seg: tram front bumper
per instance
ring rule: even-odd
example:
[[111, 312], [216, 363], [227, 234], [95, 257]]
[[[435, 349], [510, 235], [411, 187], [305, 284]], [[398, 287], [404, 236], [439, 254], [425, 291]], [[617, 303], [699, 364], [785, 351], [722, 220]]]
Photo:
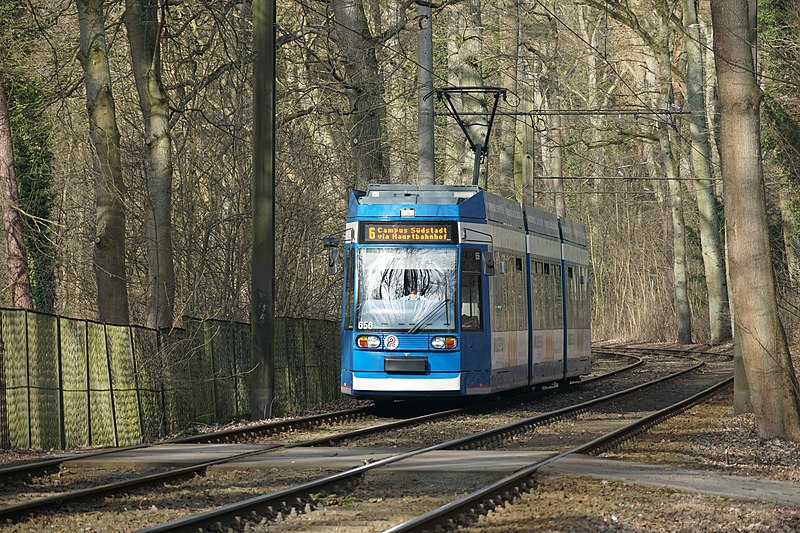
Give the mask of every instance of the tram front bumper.
[[352, 380], [343, 380], [342, 393], [356, 395], [363, 393], [386, 392], [397, 393], [423, 393], [427, 392], [436, 393], [460, 393], [462, 389], [461, 373], [439, 373], [420, 375], [379, 372], [352, 372], [350, 376]]

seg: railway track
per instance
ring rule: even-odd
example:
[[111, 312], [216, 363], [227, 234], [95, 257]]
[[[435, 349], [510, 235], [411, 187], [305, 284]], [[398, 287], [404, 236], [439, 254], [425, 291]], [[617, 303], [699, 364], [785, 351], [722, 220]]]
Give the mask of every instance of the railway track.
[[[325, 424], [335, 424], [359, 420], [376, 414], [375, 406], [367, 405], [360, 407], [278, 421], [272, 421], [258, 424], [166, 440], [155, 443], [148, 443], [125, 447], [107, 448], [41, 460], [23, 462], [0, 467], [0, 485], [16, 478], [24, 478], [47, 474], [70, 462], [121, 452], [140, 450], [158, 445], [175, 444], [238, 443], [257, 437], [277, 435], [295, 430], [316, 427]], [[611, 351], [604, 351], [604, 353], [630, 358], [632, 363], [583, 381], [584, 383], [612, 376], [629, 370], [643, 364], [643, 359], [633, 355]], [[526, 401], [523, 397], [515, 401]]]
[[[579, 405], [535, 416], [477, 434], [395, 455], [360, 467], [300, 484], [294, 487], [250, 499], [244, 503], [239, 503], [170, 524], [148, 529], [144, 531], [180, 531], [219, 527], [223, 525], [280, 515], [295, 507], [302, 510], [320, 494], [337, 490], [356, 481], [370, 471], [436, 450], [470, 449], [489, 446], [530, 430], [531, 428], [585, 412], [593, 404], [606, 402], [652, 385], [633, 386], [630, 390]], [[242, 453], [156, 475], [141, 476], [135, 479], [54, 496], [0, 509], [0, 517], [9, 520], [39, 512], [45, 508], [116, 492], [126, 491], [135, 486], [145, 486], [197, 473], [213, 465], [280, 448], [325, 446], [399, 428], [454, 416], [476, 409], [472, 407], [464, 409], [454, 409], [368, 427], [259, 451]], [[278, 429], [281, 423], [270, 423], [256, 428], [252, 427], [174, 440], [170, 442], [199, 442], [242, 441], [243, 435], [273, 434], [287, 429]], [[318, 425], [332, 419], [349, 420], [366, 417], [370, 410], [366, 408], [290, 421], [290, 428]], [[640, 366], [643, 360], [634, 349], [608, 351], [632, 359], [634, 363], [616, 371], [621, 372]], [[485, 411], [489, 405], [498, 410], [504, 404], [519, 402], [519, 397], [481, 406]], [[670, 379], [699, 368], [703, 363], [696, 363], [693, 367], [675, 373]], [[686, 359], [681, 355], [677, 359]]]
[[56, 470], [63, 465], [69, 462], [121, 452], [139, 450], [152, 447], [158, 444], [177, 444], [239, 442], [244, 439], [255, 436], [263, 436], [280, 434], [295, 429], [312, 427], [327, 423], [337, 423], [364, 418], [374, 412], [374, 407], [369, 406], [355, 408], [320, 414], [288, 420], [267, 422], [246, 427], [225, 430], [171, 439], [155, 443], [143, 444], [125, 447], [109, 448], [48, 459], [11, 465], [0, 468], [0, 483], [4, 483], [11, 479], [23, 477], [29, 477], [44, 474]]
[[640, 433], [678, 414], [704, 400], [732, 383], [733, 378], [729, 377], [694, 395], [606, 434], [532, 464], [513, 474], [447, 504], [422, 515], [385, 530], [384, 533], [404, 533], [430, 531], [438, 529], [449, 530], [472, 523], [477, 517], [518, 498], [520, 494], [533, 488], [534, 475], [542, 468], [573, 455], [598, 453], [608, 449], [623, 441], [633, 438]]
[[[573, 416], [597, 406], [698, 370], [706, 364], [699, 362], [689, 369], [684, 369], [665, 378], [567, 408], [519, 421], [512, 426], [494, 429], [469, 436], [394, 455], [377, 461], [279, 491], [251, 498], [196, 515], [141, 530], [141, 533], [208, 530], [222, 530], [231, 525], [235, 527], [245, 522], [256, 523], [312, 508], [321, 493], [340, 493], [358, 481], [368, 473], [412, 458], [438, 451], [480, 447], [488, 441], [496, 441], [518, 433], [525, 428]], [[406, 523], [396, 526], [398, 531], [426, 531], [442, 526], [447, 530], [493, 508], [501, 502], [513, 500], [520, 492], [530, 488], [532, 478], [538, 469], [571, 454], [584, 453], [610, 446], [621, 440], [629, 438], [648, 427], [678, 413], [711, 394], [730, 381], [726, 378], [703, 392], [626, 426], [533, 464], [522, 470], [524, 474], [509, 476], [467, 496]]]
[[[85, 488], [60, 493], [0, 507], [0, 520], [14, 520], [58, 506], [182, 479], [203, 473], [210, 467], [277, 450], [303, 447], [328, 446], [402, 428], [413, 427], [423, 423], [481, 410], [501, 409], [505, 406], [533, 400], [541, 394], [534, 392], [529, 392], [491, 402], [451, 409], [430, 412], [417, 416], [378, 424], [288, 444], [272, 444], [260, 449], [231, 454], [209, 461], [202, 461], [183, 467], [155, 473], [149, 473]], [[376, 415], [378, 409], [372, 405], [283, 421], [269, 422], [255, 425], [167, 440], [159, 444], [196, 444], [241, 442], [253, 438], [280, 434], [301, 429], [318, 427], [324, 424], [336, 424], [361, 420]], [[15, 465], [0, 469], [0, 484], [12, 478], [27, 477], [53, 472], [65, 464], [120, 452], [130, 452], [153, 447], [152, 443], [128, 447], [106, 449], [25, 464]], [[641, 365], [643, 360], [636, 356], [626, 355], [633, 362], [602, 375], [595, 376], [586, 381], [592, 381], [621, 373]]]

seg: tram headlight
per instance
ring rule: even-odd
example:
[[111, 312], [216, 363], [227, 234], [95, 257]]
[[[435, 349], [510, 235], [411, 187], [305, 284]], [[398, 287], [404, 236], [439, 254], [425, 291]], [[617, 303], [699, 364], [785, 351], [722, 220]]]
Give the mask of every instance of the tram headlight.
[[356, 345], [360, 348], [377, 348], [381, 345], [381, 340], [379, 336], [373, 335], [359, 335], [356, 340]]
[[431, 347], [435, 349], [454, 349], [458, 345], [458, 341], [456, 337], [450, 336], [436, 336], [431, 339]]

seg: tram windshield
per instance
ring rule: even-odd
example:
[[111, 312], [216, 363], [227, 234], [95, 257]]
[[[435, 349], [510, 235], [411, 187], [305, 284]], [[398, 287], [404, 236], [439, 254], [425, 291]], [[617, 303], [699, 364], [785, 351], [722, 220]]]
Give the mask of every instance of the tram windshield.
[[450, 332], [456, 329], [455, 306], [456, 292], [457, 252], [455, 248], [361, 248], [358, 252], [357, 270], [358, 284], [356, 311], [357, 329], [362, 330], [387, 331], [412, 333], [419, 332]]

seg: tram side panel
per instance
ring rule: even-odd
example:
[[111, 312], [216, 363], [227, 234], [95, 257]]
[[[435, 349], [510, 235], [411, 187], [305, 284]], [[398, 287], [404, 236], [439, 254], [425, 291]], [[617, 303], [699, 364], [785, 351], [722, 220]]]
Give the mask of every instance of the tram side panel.
[[[489, 393], [526, 386], [528, 382], [528, 327], [524, 237], [523, 229], [489, 222], [477, 224], [462, 223], [462, 231], [469, 236], [475, 236], [476, 242], [485, 242], [490, 236], [495, 267], [493, 276], [486, 275], [484, 270], [477, 277], [469, 272], [477, 270], [478, 257], [471, 261], [470, 256], [478, 251], [468, 242], [463, 243], [461, 272], [462, 338], [462, 366], [467, 384], [467, 394]], [[473, 322], [465, 319], [465, 311], [470, 301], [474, 300], [470, 286], [480, 285], [483, 300], [482, 331], [471, 331]]]
[[528, 384], [529, 365], [528, 342], [528, 303], [526, 285], [524, 218], [521, 207], [515, 202], [492, 195], [487, 195], [486, 204], [488, 224], [493, 240], [495, 267], [495, 275], [490, 278], [492, 334], [491, 341], [491, 361], [492, 383], [494, 391], [523, 387]]
[[527, 208], [526, 213], [528, 267], [529, 271], [528, 280], [530, 295], [530, 346], [531, 384], [547, 383], [562, 379], [564, 374], [564, 335], [563, 302], [561, 284], [562, 273], [560, 235], [557, 216], [534, 208]]
[[349, 395], [352, 390], [353, 351], [354, 341], [354, 300], [355, 292], [354, 288], [355, 276], [355, 247], [349, 243], [345, 248], [344, 270], [342, 328], [341, 345], [341, 374], [340, 378], [341, 392]]
[[461, 368], [466, 394], [488, 394], [492, 392], [490, 342], [489, 291], [489, 277], [483, 274], [483, 255], [488, 249], [486, 245], [471, 244], [467, 243], [461, 248], [460, 279]]
[[562, 271], [559, 258], [553, 256], [553, 251], [558, 249], [559, 243], [548, 238], [534, 237], [536, 253], [532, 254], [530, 258], [531, 309], [532, 323], [531, 333], [532, 347], [531, 357], [532, 373], [531, 384], [550, 382], [561, 379], [564, 372], [564, 333], [563, 302], [561, 286]]
[[591, 369], [591, 296], [589, 288], [589, 257], [585, 229], [582, 225], [564, 219], [560, 221], [563, 237], [563, 253], [567, 327], [566, 332], [567, 341], [566, 350], [566, 377], [575, 377], [589, 373]]
[[528, 335], [527, 298], [524, 254], [520, 251], [495, 251], [496, 274], [490, 278], [491, 294], [491, 314], [492, 334], [491, 359], [492, 385], [495, 390], [523, 387], [528, 384]]

